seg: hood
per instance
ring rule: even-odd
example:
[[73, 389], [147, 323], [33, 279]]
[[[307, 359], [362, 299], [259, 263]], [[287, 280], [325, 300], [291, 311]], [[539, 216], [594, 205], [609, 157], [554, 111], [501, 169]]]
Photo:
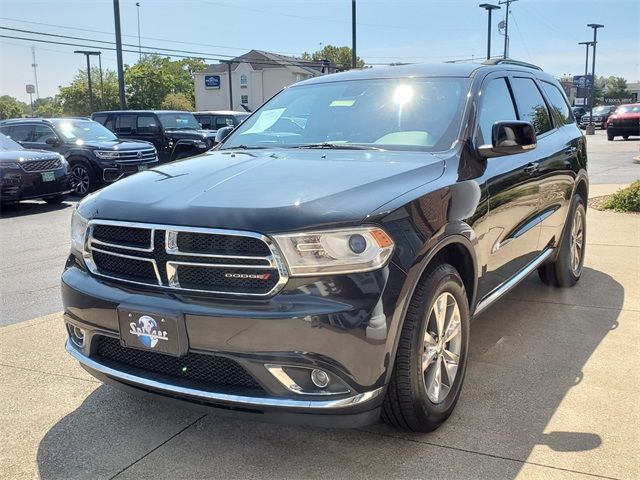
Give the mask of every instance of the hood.
[[632, 112], [622, 113], [618, 113], [612, 114], [609, 118], [609, 120], [618, 120], [631, 119], [635, 119], [640, 118], [640, 111], [633, 112], [632, 110]]
[[367, 150], [257, 150], [253, 151], [215, 151], [196, 157], [163, 165], [124, 179], [86, 198], [78, 208], [83, 217], [126, 221], [247, 230], [268, 233], [335, 226], [360, 224], [375, 209], [412, 189], [437, 179], [444, 173], [444, 162], [435, 156], [424, 152], [382, 152]]
[[21, 161], [44, 160], [61, 158], [59, 154], [55, 152], [40, 150], [29, 150], [25, 149], [23, 150], [0, 151], [0, 162], [17, 162]]
[[134, 140], [119, 140], [99, 141], [85, 141], [81, 143], [73, 143], [74, 146], [89, 148], [93, 149], [116, 150], [123, 151], [138, 150], [150, 148], [154, 145], [149, 142]]

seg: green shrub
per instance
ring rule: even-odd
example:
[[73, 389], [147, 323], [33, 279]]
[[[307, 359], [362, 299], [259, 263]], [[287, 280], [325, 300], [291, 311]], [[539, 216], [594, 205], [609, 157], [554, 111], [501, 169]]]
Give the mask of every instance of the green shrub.
[[620, 212], [640, 212], [640, 180], [637, 180], [628, 187], [617, 192], [608, 198], [603, 205], [603, 208], [610, 209]]

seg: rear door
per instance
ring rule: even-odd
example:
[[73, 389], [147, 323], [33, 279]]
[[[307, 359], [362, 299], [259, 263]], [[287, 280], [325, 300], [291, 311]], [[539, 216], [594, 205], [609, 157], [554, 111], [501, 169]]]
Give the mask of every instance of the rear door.
[[[510, 278], [530, 262], [539, 254], [538, 241], [540, 228], [537, 222], [539, 187], [535, 173], [531, 173], [530, 169], [537, 159], [537, 150], [492, 158], [487, 159], [486, 175], [489, 198], [489, 211], [486, 218], [487, 232], [482, 241], [484, 272], [477, 291], [480, 299]], [[482, 84], [481, 97], [478, 115], [477, 144], [492, 144], [492, 128], [495, 123], [501, 121], [518, 120], [518, 114], [507, 73], [489, 75]]]
[[163, 148], [163, 138], [161, 126], [159, 120], [155, 115], [149, 114], [139, 114], [136, 119], [136, 133], [135, 138], [153, 143], [159, 153]]
[[113, 124], [114, 130], [118, 137], [123, 138], [136, 138], [136, 114], [124, 114], [115, 116], [115, 120]]

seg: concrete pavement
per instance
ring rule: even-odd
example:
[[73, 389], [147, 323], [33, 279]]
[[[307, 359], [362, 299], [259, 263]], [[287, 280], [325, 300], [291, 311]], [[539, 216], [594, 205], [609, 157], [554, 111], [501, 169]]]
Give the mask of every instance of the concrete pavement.
[[[406, 433], [380, 424], [357, 430], [331, 430], [274, 425], [227, 419], [151, 403], [100, 384], [63, 353], [64, 330], [58, 313], [0, 329], [0, 400], [0, 477], [57, 479], [80, 478], [360, 478], [519, 479], [638, 478], [640, 436], [638, 432], [639, 408], [640, 334], [640, 216], [589, 210], [586, 265], [581, 281], [574, 289], [558, 290], [543, 286], [534, 275], [473, 322], [470, 363], [457, 411], [441, 429], [428, 435]], [[613, 187], [600, 187], [607, 194]]]

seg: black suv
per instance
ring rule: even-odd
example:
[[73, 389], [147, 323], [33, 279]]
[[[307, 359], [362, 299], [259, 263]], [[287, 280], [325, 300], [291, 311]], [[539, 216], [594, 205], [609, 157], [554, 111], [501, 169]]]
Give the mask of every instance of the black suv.
[[586, 146], [558, 81], [534, 66], [503, 61], [484, 65], [465, 64], [415, 65], [349, 71], [299, 82], [273, 97], [208, 154], [144, 172], [98, 192], [80, 203], [72, 219], [72, 249], [62, 276], [64, 319], [68, 332], [67, 351], [97, 378], [132, 392], [176, 399], [223, 413], [325, 425], [362, 425], [382, 418], [391, 424], [419, 431], [434, 430], [450, 415], [458, 399], [467, 367], [471, 320], [535, 270], [544, 284], [568, 288], [580, 279], [584, 257], [588, 184]]
[[200, 154], [208, 150], [215, 145], [215, 131], [203, 130], [200, 124], [192, 113], [180, 111], [146, 111], [128, 110], [126, 111], [108, 111], [92, 113], [92, 118], [114, 132], [121, 138], [144, 140], [153, 143], [157, 150], [161, 163], [186, 158]]
[[228, 110], [230, 111], [201, 111], [193, 112], [193, 114], [197, 120], [204, 129], [216, 130], [229, 126], [234, 127], [238, 125], [247, 118], [251, 114], [243, 112]]
[[84, 196], [97, 186], [113, 182], [131, 174], [157, 165], [158, 159], [155, 147], [147, 142], [119, 140], [113, 133], [101, 125], [86, 118], [56, 118], [48, 119], [29, 118], [0, 121], [0, 132], [6, 135], [26, 148], [31, 149], [52, 150], [62, 154], [70, 164], [75, 195]]

